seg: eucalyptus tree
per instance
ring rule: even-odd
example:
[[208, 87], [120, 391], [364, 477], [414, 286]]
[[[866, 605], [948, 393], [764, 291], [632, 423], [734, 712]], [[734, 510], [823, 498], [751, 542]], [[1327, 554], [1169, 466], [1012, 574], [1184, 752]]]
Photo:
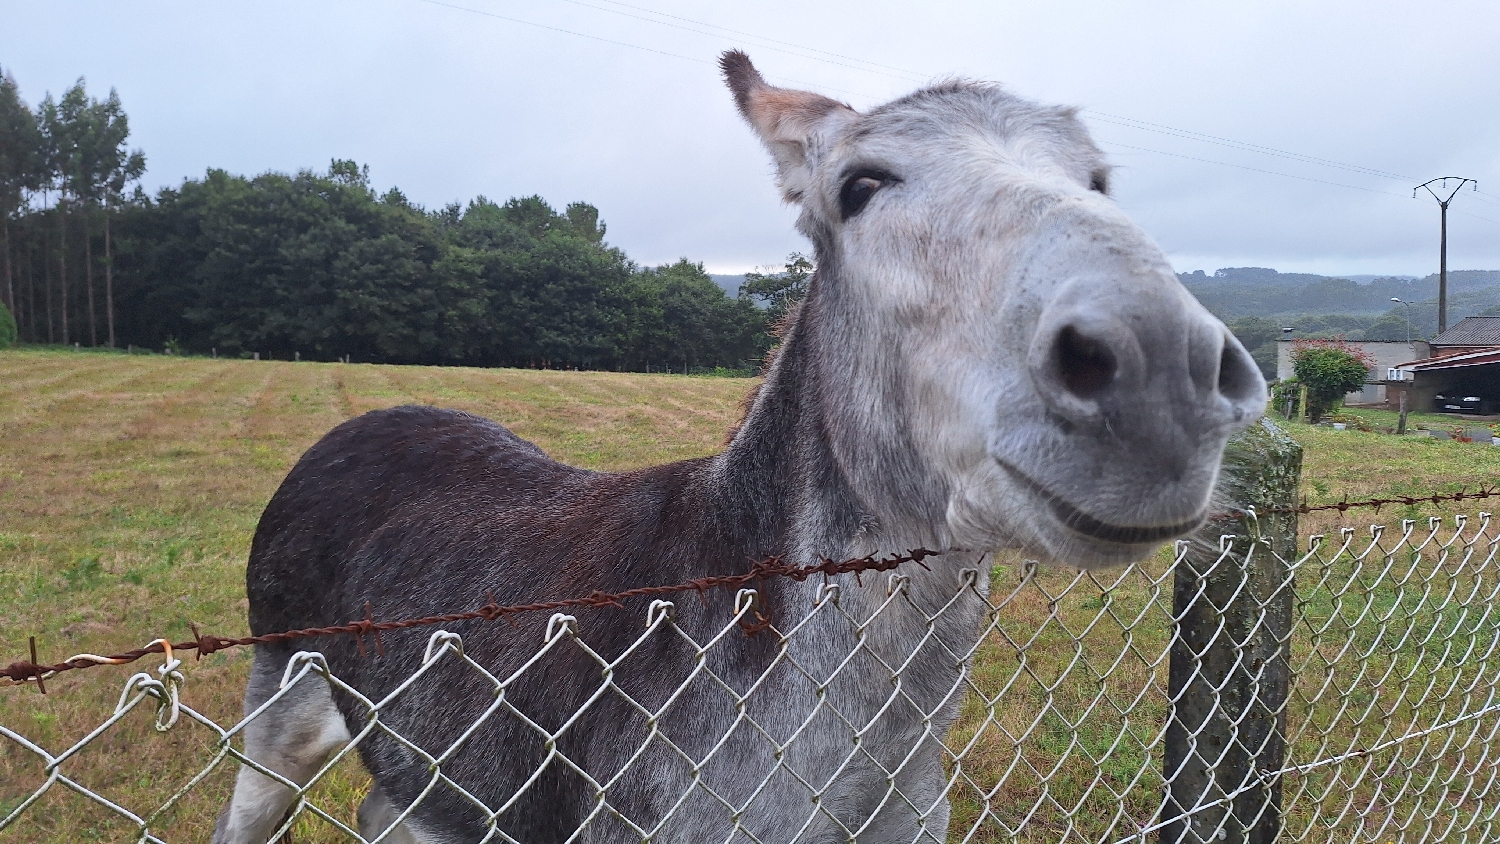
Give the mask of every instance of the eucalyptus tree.
[[38, 118], [43, 138], [42, 152], [45, 158], [49, 187], [57, 191], [58, 197], [55, 209], [58, 214], [59, 247], [58, 254], [58, 282], [61, 341], [66, 346], [70, 341], [68, 276], [67, 271], [67, 220], [70, 197], [74, 196], [78, 181], [76, 174], [77, 157], [77, 127], [82, 113], [88, 104], [82, 77], [58, 100], [54, 100], [49, 92], [38, 108]]
[[0, 238], [3, 242], [3, 257], [0, 261], [0, 269], [4, 275], [5, 302], [13, 315], [18, 313], [14, 286], [10, 224], [12, 216], [24, 207], [29, 192], [37, 190], [43, 181], [42, 138], [35, 116], [20, 96], [18, 85], [10, 73], [0, 73]]
[[115, 329], [110, 219], [112, 207], [120, 204], [127, 186], [142, 176], [146, 165], [144, 153], [140, 150], [128, 150], [125, 145], [129, 135], [128, 119], [116, 90], [112, 88], [104, 101], [89, 100], [73, 127], [75, 135], [75, 193], [85, 208], [85, 249], [91, 330], [93, 325], [93, 266], [89, 219], [96, 212], [103, 210], [104, 225], [106, 318], [108, 346], [115, 346]]

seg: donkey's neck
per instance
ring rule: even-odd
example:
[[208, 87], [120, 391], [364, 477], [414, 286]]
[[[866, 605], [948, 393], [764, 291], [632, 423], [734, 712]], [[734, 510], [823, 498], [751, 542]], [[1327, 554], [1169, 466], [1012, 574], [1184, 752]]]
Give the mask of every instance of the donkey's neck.
[[[712, 462], [712, 473], [727, 532], [754, 555], [781, 555], [804, 562], [823, 556], [835, 556], [846, 552], [857, 535], [871, 527], [846, 476], [837, 468], [825, 428], [827, 418], [820, 403], [824, 393], [814, 333], [816, 313], [805, 310], [795, 318], [745, 418], [725, 452]], [[809, 300], [803, 309], [816, 306]]]

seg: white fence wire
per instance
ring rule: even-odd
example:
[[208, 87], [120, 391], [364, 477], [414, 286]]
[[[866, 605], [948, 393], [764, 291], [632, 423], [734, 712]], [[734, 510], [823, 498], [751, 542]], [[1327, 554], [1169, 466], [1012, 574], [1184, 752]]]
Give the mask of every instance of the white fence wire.
[[[357, 760], [367, 744], [382, 741], [417, 760], [425, 778], [414, 802], [441, 799], [479, 817], [490, 841], [888, 841], [871, 820], [884, 811], [911, 815], [902, 840], [981, 842], [1285, 841], [1290, 842], [1487, 842], [1499, 840], [1500, 625], [1496, 527], [1482, 514], [1408, 521], [1305, 538], [1291, 560], [1275, 556], [1266, 540], [1228, 541], [1207, 555], [1182, 541], [1170, 559], [1104, 572], [1076, 572], [998, 558], [942, 602], [918, 601], [910, 585], [928, 573], [910, 564], [881, 579], [885, 597], [855, 614], [836, 588], [822, 587], [808, 604], [775, 606], [767, 639], [776, 665], [826, 689], [848, 671], [882, 692], [882, 706], [856, 716], [819, 703], [790, 736], [759, 721], [779, 704], [718, 676], [715, 655], [753, 619], [754, 592], [744, 591], [710, 636], [692, 635], [664, 600], [651, 603], [624, 650], [572, 616], [553, 615], [525, 665], [500, 673], [466, 655], [460, 635], [446, 631], [385, 640], [387, 651], [412, 644], [414, 672], [378, 699], [365, 696], [312, 651], [294, 657], [277, 694], [327, 682], [361, 717], [352, 741], [306, 781], [291, 781], [244, 751], [243, 733], [271, 704], [225, 725], [194, 708], [194, 666], [175, 660], [127, 679], [117, 705], [83, 736], [40, 735], [29, 720], [0, 724], [0, 841], [204, 841], [241, 765], [252, 767], [296, 792], [291, 814], [274, 834], [295, 842], [402, 840], [399, 829], [361, 827], [355, 811], [369, 786]], [[498, 799], [446, 768], [462, 739], [440, 749], [403, 736], [417, 718], [462, 717], [461, 736], [501, 719], [526, 726], [539, 750], [534, 774]], [[629, 717], [612, 740], [639, 743], [620, 770], [602, 771], [574, 751], [581, 711], [608, 705]], [[717, 688], [739, 713], [726, 735], [687, 737], [665, 727], [688, 685]], [[525, 792], [563, 774], [584, 785], [585, 801], [564, 827], [526, 839], [523, 813], [543, 811]], [[665, 639], [694, 656], [691, 679], [643, 696], [641, 677], [623, 682], [632, 654]], [[557, 699], [583, 701], [577, 711], [539, 716], [509, 694], [560, 660], [590, 666], [586, 674], [552, 674], [543, 680], [586, 683]], [[916, 704], [957, 715], [944, 734], [906, 734], [904, 747], [880, 747], [879, 718]], [[666, 813], [647, 817], [616, 792], [642, 765], [658, 766], [660, 788], [682, 789]], [[830, 779], [809, 778], [793, 747], [812, 723], [844, 731], [839, 758], [824, 760]], [[912, 658], [936, 655], [961, 667], [958, 686], [923, 696], [902, 683]], [[924, 620], [928, 633], [899, 659], [871, 639], [882, 615], [899, 611]], [[944, 615], [966, 600], [983, 602], [981, 627], [970, 648], [932, 647]], [[875, 765], [885, 774], [856, 810], [832, 805], [843, 774]], [[798, 637], [835, 623], [851, 649], [836, 659], [807, 662]], [[903, 793], [924, 741], [941, 760], [940, 793]], [[730, 793], [706, 773], [729, 752], [749, 787]], [[432, 686], [484, 691], [482, 705], [445, 707]], [[757, 821], [757, 801], [775, 800], [780, 823]], [[1274, 580], [1256, 585], [1254, 560], [1271, 561]], [[1238, 626], [1229, 601], [1261, 608]], [[1291, 612], [1284, 625], [1265, 607], [1283, 597]], [[112, 668], [78, 673], [99, 684]], [[697, 833], [675, 823], [690, 814]], [[422, 689], [421, 707], [403, 706]], [[37, 695], [18, 686], [0, 694]]]

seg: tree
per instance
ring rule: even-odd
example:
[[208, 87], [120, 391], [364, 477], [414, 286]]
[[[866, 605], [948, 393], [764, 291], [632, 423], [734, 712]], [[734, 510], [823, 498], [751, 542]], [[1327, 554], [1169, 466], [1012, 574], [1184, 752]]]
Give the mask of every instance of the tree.
[[705, 271], [703, 265], [684, 258], [675, 263], [638, 272], [634, 280], [640, 294], [632, 314], [630, 334], [632, 355], [637, 363], [681, 361], [685, 368], [719, 366], [744, 369], [755, 354], [755, 337], [763, 329], [765, 317], [761, 311], [746, 299], [730, 299]]
[[1373, 356], [1339, 338], [1329, 339], [1300, 339], [1293, 341], [1292, 362], [1297, 381], [1306, 386], [1308, 392], [1307, 411], [1310, 422], [1317, 422], [1330, 410], [1337, 405], [1345, 394], [1362, 388], [1369, 370], [1374, 363]]
[[20, 97], [18, 86], [10, 73], [0, 73], [0, 247], [5, 251], [0, 263], [4, 278], [4, 301], [11, 315], [17, 312], [11, 253], [10, 221], [14, 213], [23, 206], [26, 194], [39, 188], [43, 180], [42, 137], [35, 116]]
[[769, 273], [750, 272], [745, 275], [745, 281], [739, 289], [739, 297], [747, 300], [756, 299], [766, 306], [766, 328], [758, 333], [756, 340], [757, 355], [763, 358], [777, 342], [792, 309], [800, 303], [806, 294], [815, 270], [811, 261], [804, 254], [794, 252], [788, 256], [782, 271]]
[[[126, 187], [144, 174], [146, 163], [142, 150], [127, 150], [125, 144], [129, 136], [128, 120], [116, 91], [112, 88], [104, 101], [90, 100], [75, 129], [77, 158], [75, 188], [90, 214], [102, 210], [104, 218], [105, 275], [105, 301], [108, 346], [115, 347], [115, 323], [113, 293], [113, 273], [110, 220], [111, 208], [121, 202]], [[93, 327], [93, 262], [86, 218], [85, 246], [91, 331]]]
[[52, 187], [58, 191], [57, 209], [60, 244], [58, 254], [61, 341], [66, 345], [70, 340], [68, 312], [67, 239], [67, 220], [70, 197], [76, 197], [80, 181], [78, 143], [79, 130], [88, 102], [84, 87], [84, 81], [82, 77], [55, 102], [49, 93], [38, 107], [38, 120], [43, 134], [43, 150]]
[[769, 273], [750, 272], [745, 274], [745, 281], [740, 288], [740, 296], [758, 299], [767, 307], [768, 320], [773, 326], [782, 322], [793, 307], [805, 297], [810, 281], [815, 269], [811, 261], [803, 254], [793, 252], [787, 259], [782, 271]]
[[0, 301], [0, 349], [8, 348], [15, 344], [17, 336], [17, 325], [11, 312], [4, 303]]

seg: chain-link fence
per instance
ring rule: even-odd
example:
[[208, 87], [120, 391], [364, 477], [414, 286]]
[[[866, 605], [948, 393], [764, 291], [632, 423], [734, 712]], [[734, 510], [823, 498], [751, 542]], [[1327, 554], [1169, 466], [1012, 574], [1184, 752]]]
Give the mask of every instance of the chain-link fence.
[[[89, 715], [81, 736], [38, 721], [0, 723], [0, 840], [205, 841], [237, 778], [275, 812], [253, 841], [700, 841], [1205, 842], [1480, 842], [1500, 840], [1500, 632], [1498, 530], [1488, 514], [1393, 519], [1355, 531], [1332, 522], [1350, 515], [1320, 511], [1319, 535], [1298, 534], [1299, 507], [1282, 505], [1296, 489], [1296, 460], [1248, 462], [1230, 455], [1237, 509], [1151, 562], [1097, 573], [1036, 566], [1018, 558], [932, 555], [823, 564], [812, 571], [769, 561], [746, 576], [524, 608], [520, 615], [492, 605], [432, 627], [357, 621], [328, 635], [259, 645], [285, 652], [243, 719], [195, 706], [196, 694], [225, 680], [161, 647], [161, 666], [128, 678], [113, 710]], [[36, 657], [5, 670], [27, 684], [0, 693], [35, 696]], [[326, 749], [299, 768], [282, 751], [300, 744]], [[195, 648], [219, 650], [237, 642], [199, 636]], [[332, 702], [342, 718], [317, 718], [317, 701]], [[235, 686], [260, 669], [233, 664]], [[494, 658], [502, 639], [513, 659]]]

